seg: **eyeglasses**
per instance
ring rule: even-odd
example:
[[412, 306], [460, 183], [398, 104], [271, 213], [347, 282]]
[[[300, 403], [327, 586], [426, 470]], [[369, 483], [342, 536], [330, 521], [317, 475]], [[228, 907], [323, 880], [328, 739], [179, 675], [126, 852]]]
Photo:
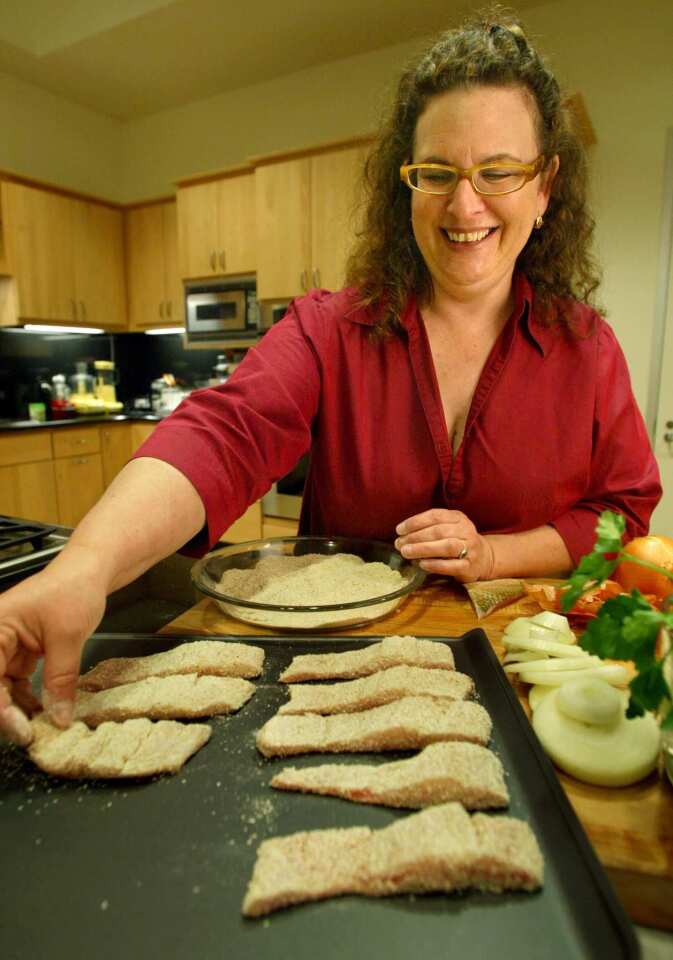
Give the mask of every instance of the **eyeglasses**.
[[522, 188], [526, 183], [535, 178], [543, 167], [545, 158], [542, 154], [533, 163], [525, 164], [516, 162], [486, 163], [478, 164], [466, 169], [443, 164], [431, 163], [405, 164], [400, 167], [400, 179], [413, 189], [426, 194], [446, 196], [452, 195], [461, 179], [469, 179], [475, 191], [480, 194], [494, 196], [512, 193]]

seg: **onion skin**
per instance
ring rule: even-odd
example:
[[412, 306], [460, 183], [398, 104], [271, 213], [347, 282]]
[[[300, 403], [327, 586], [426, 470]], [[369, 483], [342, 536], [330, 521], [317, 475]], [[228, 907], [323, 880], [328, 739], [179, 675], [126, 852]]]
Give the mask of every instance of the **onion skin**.
[[[625, 592], [630, 592], [637, 588], [641, 593], [654, 595], [659, 600], [673, 593], [673, 579], [627, 560], [622, 560], [614, 572], [613, 577], [621, 585]], [[673, 574], [673, 539], [665, 536], [650, 535], [633, 539], [623, 549], [623, 553], [654, 563]]]

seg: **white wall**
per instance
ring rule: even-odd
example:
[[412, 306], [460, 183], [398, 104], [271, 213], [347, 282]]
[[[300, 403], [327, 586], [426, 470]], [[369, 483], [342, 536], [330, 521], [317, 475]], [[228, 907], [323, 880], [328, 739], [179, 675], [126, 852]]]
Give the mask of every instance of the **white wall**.
[[121, 188], [122, 124], [6, 74], [0, 73], [0, 170], [20, 174], [114, 200], [122, 200]]

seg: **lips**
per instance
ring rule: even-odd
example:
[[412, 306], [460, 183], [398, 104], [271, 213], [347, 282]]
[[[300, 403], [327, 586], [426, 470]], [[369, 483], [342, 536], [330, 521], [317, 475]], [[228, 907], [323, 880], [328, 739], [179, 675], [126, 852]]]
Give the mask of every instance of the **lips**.
[[473, 246], [482, 242], [498, 229], [497, 227], [488, 227], [472, 231], [452, 230], [448, 228], [441, 228], [443, 234], [450, 243], [468, 246]]

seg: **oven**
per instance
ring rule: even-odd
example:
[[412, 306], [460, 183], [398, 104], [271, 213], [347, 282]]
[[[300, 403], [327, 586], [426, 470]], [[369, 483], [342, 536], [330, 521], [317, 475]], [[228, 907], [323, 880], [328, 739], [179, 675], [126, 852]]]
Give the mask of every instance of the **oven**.
[[309, 461], [309, 453], [302, 457], [291, 471], [272, 485], [271, 489], [264, 497], [262, 501], [264, 515], [289, 519], [299, 519], [300, 515], [305, 482], [307, 474]]
[[185, 347], [221, 348], [246, 346], [257, 340], [261, 335], [258, 308], [254, 281], [236, 284], [221, 282], [189, 283], [185, 285]]
[[65, 545], [71, 533], [70, 528], [0, 515], [0, 591], [45, 567], [60, 551]]

